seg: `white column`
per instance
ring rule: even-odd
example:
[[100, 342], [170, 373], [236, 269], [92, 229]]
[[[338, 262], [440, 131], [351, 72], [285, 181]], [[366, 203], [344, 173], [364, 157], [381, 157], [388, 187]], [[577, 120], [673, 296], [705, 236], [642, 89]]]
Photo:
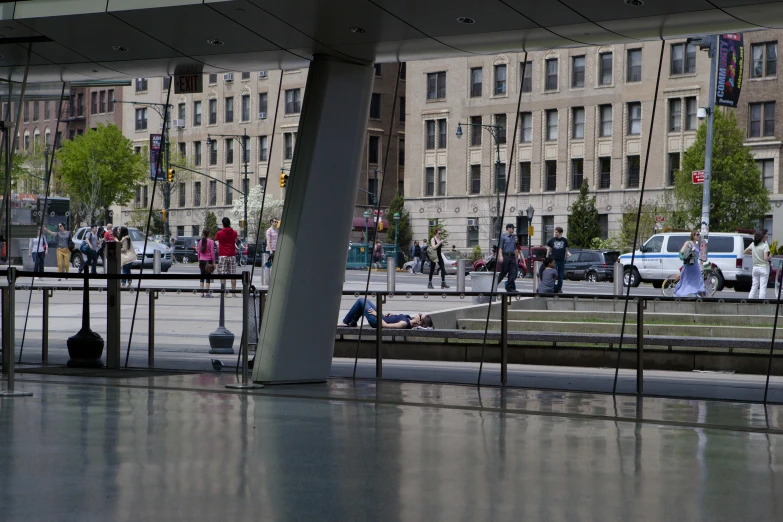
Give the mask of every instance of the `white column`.
[[[253, 381], [271, 383], [324, 381], [329, 376], [353, 214], [359, 180], [360, 164], [363, 155], [373, 80], [373, 64], [360, 65], [338, 61], [329, 57], [317, 55], [310, 65], [285, 203], [273, 271], [253, 373]], [[279, 140], [275, 145], [277, 151], [282, 144]]]

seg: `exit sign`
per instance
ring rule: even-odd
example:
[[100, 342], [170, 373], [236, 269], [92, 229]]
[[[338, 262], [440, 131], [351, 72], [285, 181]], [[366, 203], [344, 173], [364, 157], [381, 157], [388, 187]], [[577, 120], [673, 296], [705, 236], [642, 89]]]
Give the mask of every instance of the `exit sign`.
[[174, 94], [184, 94], [203, 93], [203, 75], [200, 73], [194, 73], [190, 74], [175, 75], [174, 82]]

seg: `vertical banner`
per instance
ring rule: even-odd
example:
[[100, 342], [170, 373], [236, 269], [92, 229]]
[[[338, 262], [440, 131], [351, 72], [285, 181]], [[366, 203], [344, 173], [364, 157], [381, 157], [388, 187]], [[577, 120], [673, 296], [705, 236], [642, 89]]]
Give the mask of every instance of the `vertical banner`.
[[162, 134], [150, 134], [150, 141], [149, 149], [150, 153], [150, 172], [151, 180], [166, 181], [166, 177], [163, 171], [163, 165], [159, 160], [161, 152], [162, 140]]
[[720, 34], [718, 48], [718, 63], [716, 88], [716, 105], [727, 107], [737, 107], [741, 89], [744, 59], [743, 37], [741, 33]]

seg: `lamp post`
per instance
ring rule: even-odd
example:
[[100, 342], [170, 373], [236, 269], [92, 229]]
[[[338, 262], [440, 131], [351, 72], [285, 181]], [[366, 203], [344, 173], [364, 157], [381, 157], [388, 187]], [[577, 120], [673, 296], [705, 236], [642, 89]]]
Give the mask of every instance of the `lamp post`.
[[[243, 232], [244, 240], [248, 241], [248, 205], [249, 187], [248, 174], [249, 152], [247, 149], [248, 144], [248, 137], [246, 127], [243, 130], [243, 135], [219, 134], [214, 135], [217, 137], [226, 137], [239, 141], [242, 150], [244, 169], [244, 180], [243, 189], [241, 192], [244, 196], [244, 207]], [[207, 148], [209, 149], [211, 145], [212, 139], [209, 133], [206, 142]]]
[[365, 219], [365, 265], [368, 261], [367, 257], [369, 249], [369, 238], [368, 234], [369, 222], [369, 215], [370, 217], [369, 211], [364, 211], [363, 215]]
[[395, 261], [397, 260], [398, 256], [398, 246], [399, 230], [400, 214], [396, 211], [393, 216], [393, 217], [395, 224]]
[[[495, 172], [496, 211], [496, 223], [495, 230], [497, 241], [499, 238], [501, 229], [500, 200], [499, 196], [500, 190], [499, 182], [500, 170], [499, 141], [501, 133], [504, 129], [503, 126], [497, 125], [491, 125], [467, 123], [465, 124], [474, 127], [478, 127], [488, 131], [494, 139], [496, 151]], [[458, 139], [462, 137], [463, 133], [461, 126], [461, 122], [458, 122], [458, 126], [456, 132], [456, 136]]]

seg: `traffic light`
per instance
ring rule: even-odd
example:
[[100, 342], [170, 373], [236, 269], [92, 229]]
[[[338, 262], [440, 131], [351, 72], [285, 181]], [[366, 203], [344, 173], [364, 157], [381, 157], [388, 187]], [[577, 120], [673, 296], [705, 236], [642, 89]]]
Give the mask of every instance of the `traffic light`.
[[165, 209], [161, 211], [161, 216], [163, 221], [165, 222], [167, 218], [167, 209], [166, 211]]
[[240, 219], [240, 227], [242, 230], [245, 226], [245, 221], [244, 219]]
[[167, 176], [167, 181], [170, 183], [172, 183], [174, 179], [175, 170], [173, 169], [168, 169]]
[[283, 172], [281, 172], [280, 177], [280, 186], [281, 188], [285, 188], [287, 185], [288, 178], [289, 176]]

